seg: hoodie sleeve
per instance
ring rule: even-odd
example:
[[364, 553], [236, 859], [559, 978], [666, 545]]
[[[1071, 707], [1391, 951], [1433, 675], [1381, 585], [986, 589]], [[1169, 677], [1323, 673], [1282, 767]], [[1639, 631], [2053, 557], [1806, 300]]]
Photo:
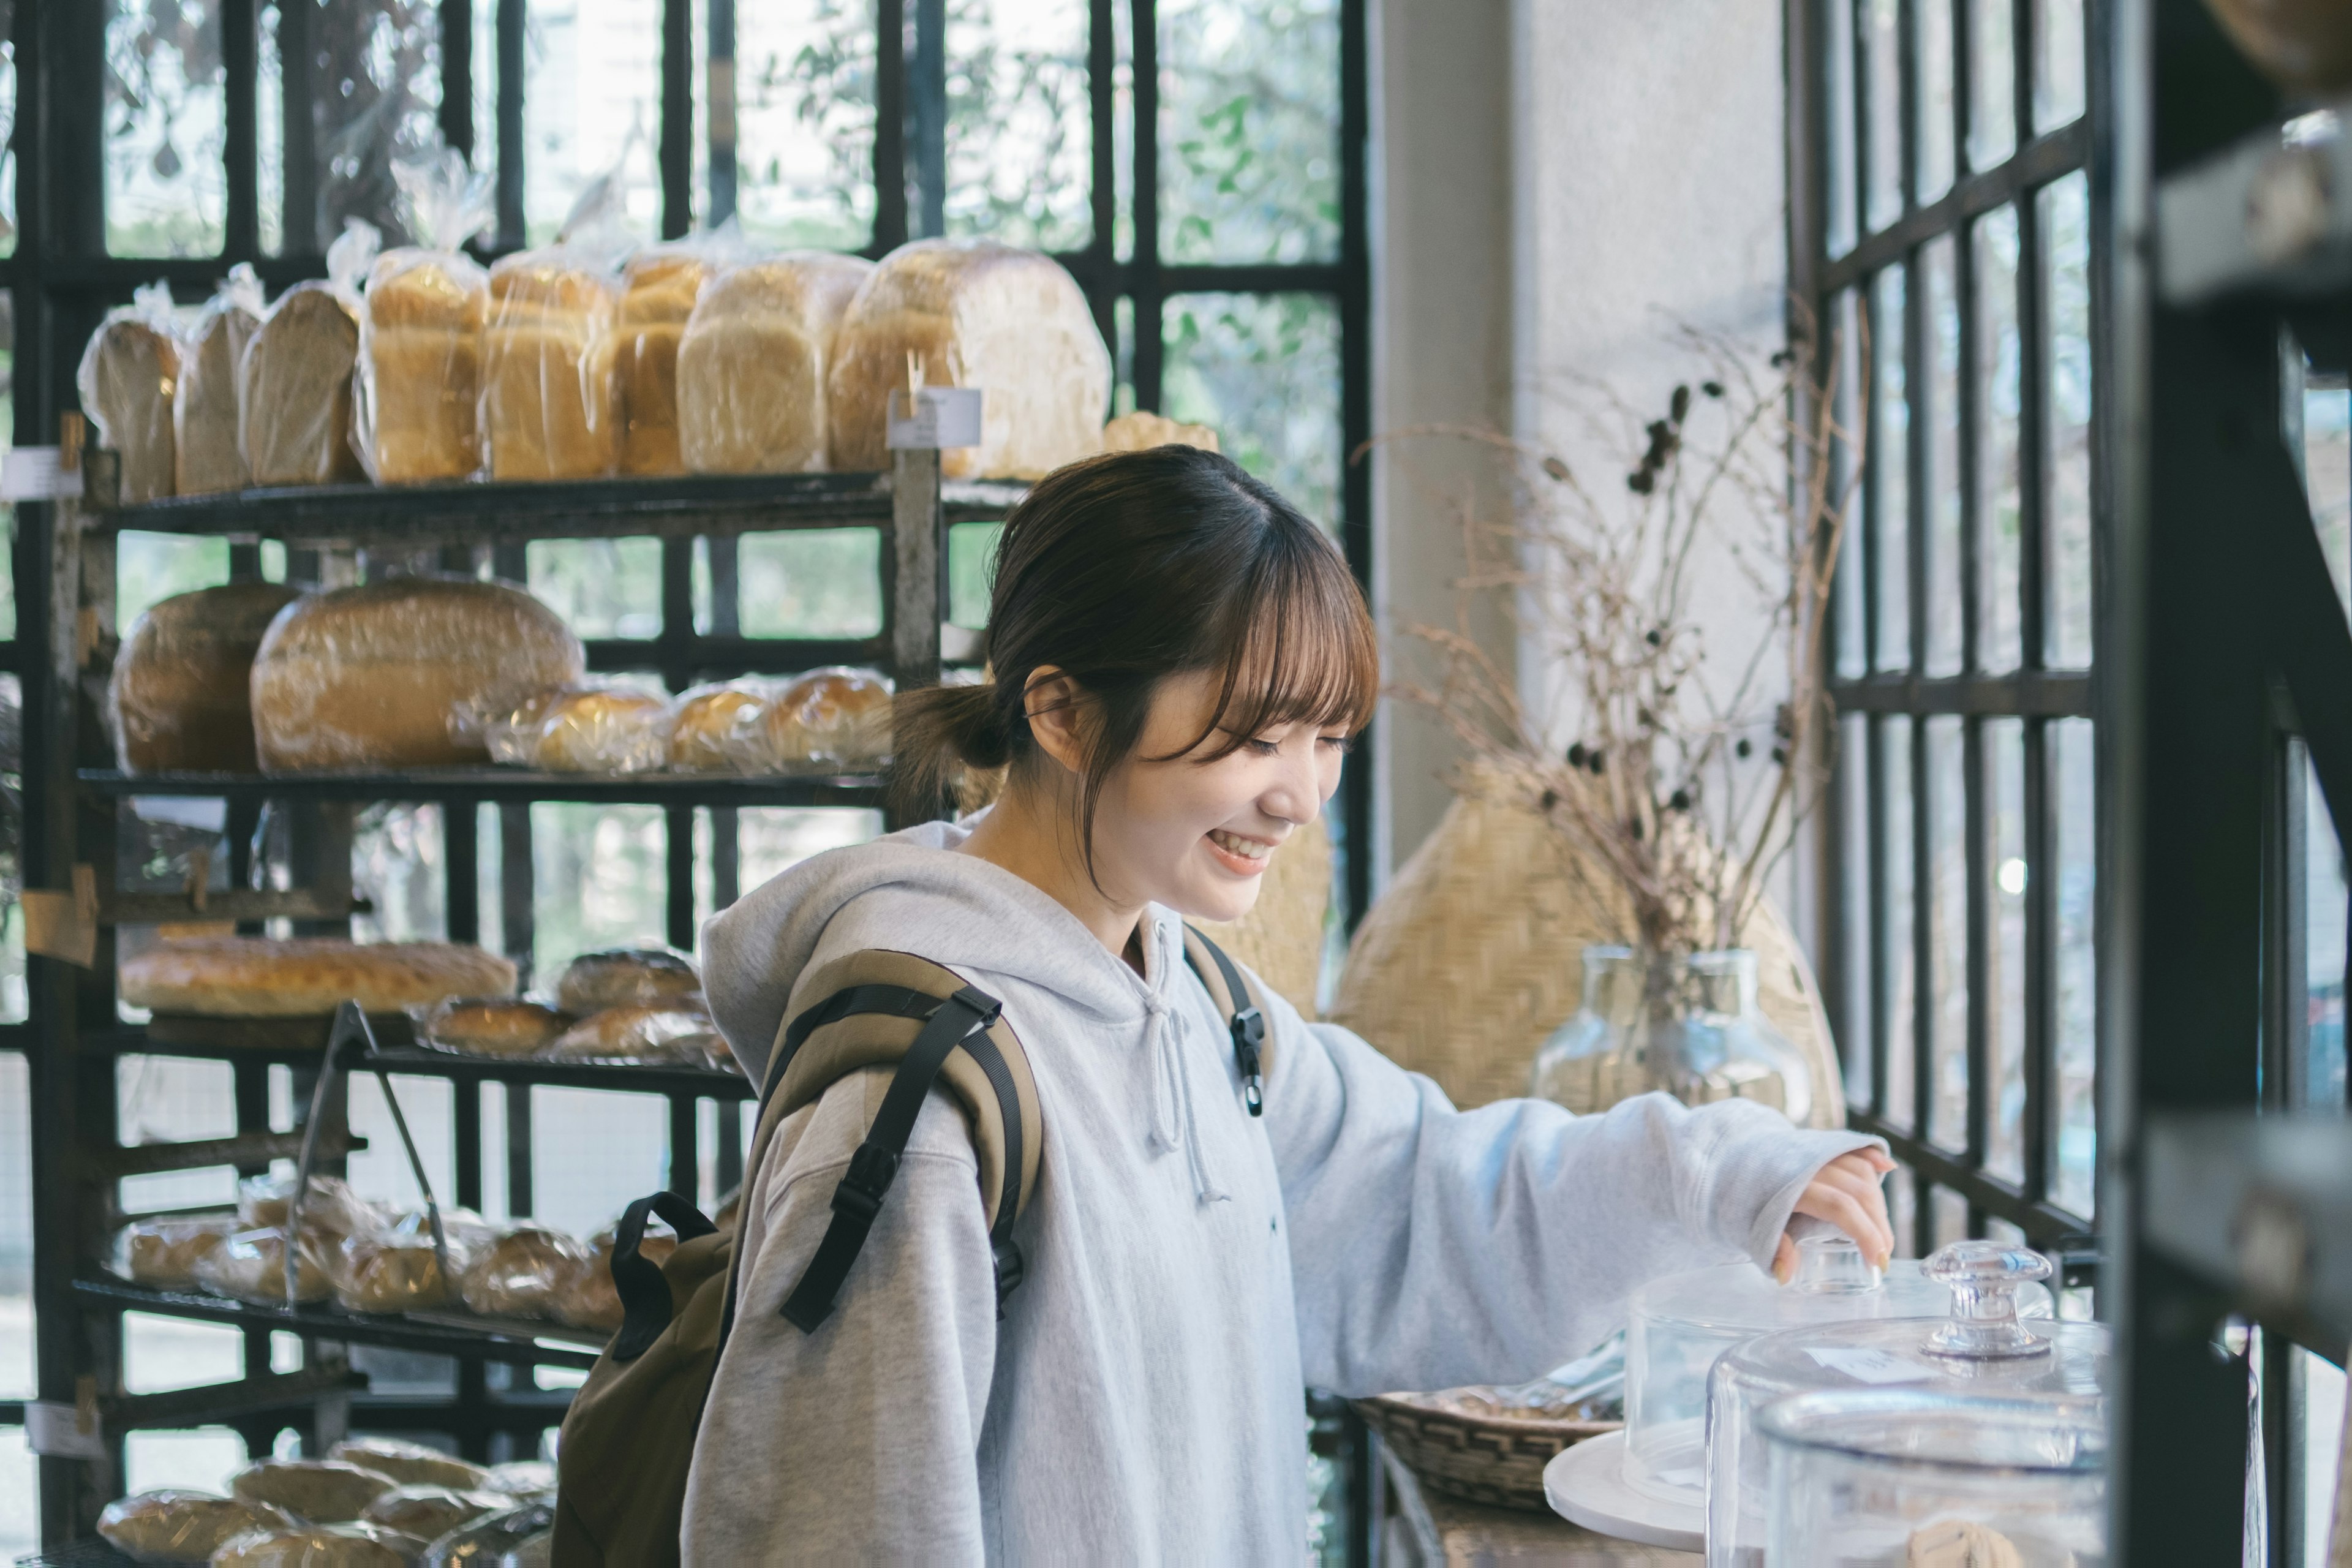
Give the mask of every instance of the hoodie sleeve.
[[1877, 1141], [1859, 1133], [1801, 1131], [1773, 1109], [1737, 1100], [1694, 1110], [1655, 1092], [1580, 1118], [1550, 1102], [1519, 1099], [1457, 1111], [1430, 1079], [1405, 1071], [1345, 1028], [1304, 1021], [1278, 996], [1272, 1001], [1276, 1047], [1265, 1112], [1287, 1215], [1304, 1366], [1309, 1384], [1349, 1394], [1526, 1381], [1593, 1345], [1620, 1324], [1628, 1295], [1648, 1278], [1746, 1256], [1766, 1268], [1806, 1182], [1829, 1159]]

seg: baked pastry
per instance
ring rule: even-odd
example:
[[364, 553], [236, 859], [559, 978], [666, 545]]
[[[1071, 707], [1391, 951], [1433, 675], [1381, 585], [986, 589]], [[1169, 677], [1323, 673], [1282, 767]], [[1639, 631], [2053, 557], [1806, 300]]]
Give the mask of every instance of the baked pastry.
[[476, 473], [482, 464], [478, 410], [482, 339], [487, 316], [488, 279], [482, 268], [460, 254], [410, 248], [386, 252], [372, 268], [361, 317], [354, 401], [354, 444], [369, 476], [379, 483], [460, 479]]
[[386, 1437], [363, 1437], [341, 1441], [329, 1449], [329, 1458], [342, 1460], [384, 1475], [402, 1486], [430, 1485], [464, 1491], [482, 1486], [491, 1470], [422, 1444]]
[[821, 472], [827, 465], [826, 384], [835, 338], [852, 299], [875, 268], [854, 256], [797, 251], [730, 268], [702, 288], [677, 349], [677, 430], [686, 466], [698, 472]]
[[926, 384], [979, 386], [983, 392], [982, 446], [941, 452], [942, 477], [1034, 479], [1097, 450], [1111, 389], [1111, 358], [1083, 294], [1066, 269], [1047, 257], [986, 239], [913, 241], [891, 252], [859, 289], [836, 336], [827, 393], [831, 468], [840, 471], [885, 468], [887, 395], [908, 387], [910, 355], [919, 362]]
[[479, 734], [462, 739], [452, 731], [453, 712], [498, 712], [531, 694], [578, 680], [584, 667], [584, 648], [552, 610], [520, 589], [468, 578], [420, 576], [394, 578], [307, 596], [274, 621], [256, 655], [250, 685], [258, 763], [264, 772], [292, 773], [327, 769], [431, 767], [485, 762], [489, 754]]
[[499, 1317], [553, 1319], [561, 1300], [589, 1260], [588, 1250], [572, 1236], [526, 1225], [499, 1238], [466, 1269], [460, 1285], [465, 1304], [475, 1312]]
[[890, 681], [875, 672], [837, 667], [811, 671], [794, 680], [781, 691], [764, 714], [768, 760], [778, 768], [831, 767], [848, 769], [876, 767], [887, 760], [890, 746], [893, 690]]
[[625, 1004], [584, 1016], [548, 1046], [542, 1055], [549, 1059], [623, 1061], [714, 1068], [725, 1066], [726, 1047], [698, 995], [649, 1003]]
[[212, 1558], [212, 1568], [410, 1568], [429, 1543], [418, 1538], [359, 1521], [330, 1524], [310, 1524], [249, 1533], [228, 1542]]
[[626, 774], [657, 770], [667, 759], [669, 700], [663, 696], [618, 686], [581, 689], [562, 694], [544, 706], [532, 758], [539, 768], [552, 772]]
[[218, 1215], [163, 1216], [130, 1221], [116, 1235], [113, 1267], [116, 1272], [130, 1281], [161, 1289], [186, 1290], [197, 1287], [196, 1266], [238, 1229], [247, 1228], [234, 1213]]
[[698, 687], [680, 694], [670, 712], [667, 761], [672, 769], [695, 772], [738, 772], [747, 755], [756, 754], [768, 695], [749, 682], [725, 682]]
[[1216, 452], [1221, 449], [1216, 431], [1206, 426], [1181, 423], [1150, 411], [1138, 410], [1111, 419], [1102, 430], [1101, 449], [1107, 452], [1124, 452], [1146, 450], [1167, 445], [1181, 445]]
[[283, 1510], [188, 1489], [161, 1489], [121, 1498], [107, 1505], [96, 1525], [102, 1539], [140, 1563], [204, 1564], [226, 1542], [250, 1531], [284, 1528], [294, 1522]]
[[[203, 1256], [193, 1265], [196, 1282], [211, 1293], [257, 1305], [281, 1305], [289, 1303], [285, 1268], [286, 1249], [283, 1228], [267, 1227], [236, 1232]], [[304, 1304], [325, 1300], [331, 1293], [331, 1283], [323, 1263], [323, 1247], [332, 1243], [313, 1234], [306, 1225], [302, 1239], [295, 1248], [296, 1270], [291, 1302]]]
[[270, 622], [300, 591], [280, 584], [245, 581], [165, 597], [140, 615], [119, 648], [107, 694], [118, 758], [126, 773], [189, 771], [252, 773], [257, 770], [250, 699], [250, 673], [254, 656]]
[[511, 1500], [500, 1494], [457, 1490], [434, 1484], [403, 1484], [372, 1500], [362, 1515], [362, 1521], [428, 1542], [472, 1521], [511, 1508]]
[[89, 341], [76, 377], [83, 409], [95, 426], [100, 444], [121, 455], [120, 496], [128, 504], [173, 495], [175, 482], [173, 406], [182, 348], [171, 327], [166, 294], [162, 313], [137, 306], [110, 311]]
[[314, 280], [294, 285], [271, 308], [251, 337], [241, 366], [240, 440], [252, 482], [257, 485], [314, 485], [356, 481], [365, 476], [348, 438], [351, 426], [351, 386], [359, 342], [356, 300], [326, 282]]
[[601, 477], [614, 472], [618, 458], [617, 342], [613, 329], [618, 293], [612, 279], [556, 251], [525, 251], [501, 259], [491, 268], [482, 377], [482, 414], [493, 479], [545, 479]]
[[359, 1519], [370, 1503], [395, 1487], [391, 1478], [341, 1459], [267, 1459], [250, 1464], [231, 1477], [232, 1495], [248, 1502], [280, 1507], [301, 1520], [321, 1524], [346, 1522]]
[[161, 943], [122, 962], [119, 982], [124, 1001], [160, 1012], [224, 1017], [299, 1017], [330, 1015], [343, 1000], [357, 1000], [368, 1013], [396, 1013], [412, 1005], [428, 1005], [449, 995], [494, 995], [513, 991], [517, 974], [513, 963], [469, 945], [430, 942], [361, 944], [332, 938], [205, 937]]
[[457, 1054], [493, 1057], [528, 1057], [541, 1049], [573, 1021], [569, 1016], [545, 1005], [516, 998], [449, 998], [415, 1011], [418, 1039], [428, 1047]]
[[[559, 1304], [558, 1315], [561, 1321], [576, 1328], [608, 1332], [618, 1331], [625, 1315], [612, 1272], [612, 1260], [616, 1240], [615, 1229], [608, 1227], [591, 1240], [591, 1259]], [[677, 1242], [673, 1235], [648, 1231], [641, 1237], [637, 1255], [659, 1266], [674, 1253]]]
[[616, 359], [623, 421], [621, 472], [640, 475], [675, 475], [686, 471], [679, 447], [677, 372], [680, 340], [709, 268], [702, 257], [676, 250], [652, 250], [634, 258], [625, 270], [624, 288], [617, 311]]
[[243, 355], [259, 324], [263, 309], [261, 286], [249, 263], [239, 263], [202, 313], [182, 347], [180, 374], [173, 401], [175, 491], [183, 495], [234, 491], [247, 483], [247, 470], [238, 432], [238, 380]]
[[566, 1013], [579, 1018], [618, 1005], [691, 998], [699, 1005], [702, 980], [690, 961], [681, 954], [661, 949], [621, 949], [581, 954], [567, 965], [558, 983], [557, 1004]]

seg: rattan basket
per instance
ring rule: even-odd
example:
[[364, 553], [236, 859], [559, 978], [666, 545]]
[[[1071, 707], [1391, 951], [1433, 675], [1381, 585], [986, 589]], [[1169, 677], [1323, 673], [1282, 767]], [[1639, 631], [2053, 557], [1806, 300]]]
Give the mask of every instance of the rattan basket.
[[1435, 1407], [1413, 1396], [1389, 1394], [1354, 1401], [1354, 1406], [1382, 1440], [1431, 1489], [1478, 1503], [1540, 1511], [1548, 1509], [1541, 1473], [1549, 1460], [1577, 1442], [1620, 1429], [1622, 1422], [1489, 1416]]

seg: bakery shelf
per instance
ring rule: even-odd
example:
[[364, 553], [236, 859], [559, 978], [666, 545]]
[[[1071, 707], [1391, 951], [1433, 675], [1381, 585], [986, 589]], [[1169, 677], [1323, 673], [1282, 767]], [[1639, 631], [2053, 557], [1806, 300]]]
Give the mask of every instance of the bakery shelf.
[[349, 1313], [331, 1305], [261, 1306], [194, 1292], [158, 1290], [110, 1279], [85, 1278], [73, 1281], [73, 1294], [86, 1305], [291, 1332], [311, 1339], [530, 1364], [592, 1368], [606, 1337], [551, 1323], [524, 1323], [477, 1318], [462, 1313], [394, 1316]]
[[91, 1537], [67, 1543], [52, 1549], [14, 1559], [16, 1568], [139, 1568], [138, 1561], [120, 1552], [100, 1538]]
[[362, 1394], [369, 1386], [369, 1377], [339, 1357], [322, 1357], [317, 1363], [285, 1373], [270, 1373], [227, 1382], [148, 1394], [115, 1396], [100, 1402], [100, 1419], [108, 1430], [173, 1428], [257, 1412], [287, 1408], [341, 1394]]
[[[756, 1091], [739, 1073], [692, 1067], [470, 1056], [422, 1047], [393, 1047], [351, 1060], [347, 1071], [380, 1070], [415, 1076], [443, 1077], [464, 1082], [493, 1081], [719, 1099], [751, 1099]], [[247, 1046], [229, 1042], [195, 1044], [154, 1039], [141, 1028], [127, 1026], [110, 1031], [86, 1031], [79, 1046], [85, 1055], [146, 1054], [209, 1059], [316, 1065], [324, 1040], [299, 1047], [278, 1045]]]
[[412, 770], [397, 773], [323, 773], [281, 775], [174, 773], [132, 775], [110, 769], [82, 769], [79, 776], [85, 788], [100, 796], [186, 796], [243, 800], [578, 802], [726, 806], [832, 805], [880, 806], [887, 788], [877, 775], [743, 777], [653, 773], [617, 776], [545, 773], [507, 768], [476, 767]]
[[[184, 1142], [131, 1144], [91, 1152], [90, 1164], [110, 1178], [226, 1166], [261, 1167], [281, 1159], [297, 1159], [301, 1152], [302, 1133], [297, 1132], [246, 1132], [225, 1138]], [[319, 1154], [322, 1159], [340, 1159], [370, 1147], [367, 1139], [340, 1130], [320, 1131]]]

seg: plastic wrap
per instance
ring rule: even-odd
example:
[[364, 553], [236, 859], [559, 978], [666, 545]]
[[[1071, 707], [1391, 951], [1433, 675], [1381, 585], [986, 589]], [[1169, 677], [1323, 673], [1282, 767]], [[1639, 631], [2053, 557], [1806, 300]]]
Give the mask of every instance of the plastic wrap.
[[100, 444], [121, 455], [121, 500], [142, 502], [173, 494], [175, 482], [174, 402], [182, 355], [168, 284], [160, 281], [136, 289], [132, 305], [110, 310], [89, 342], [78, 370], [77, 384], [82, 408], [96, 427]]
[[468, 1266], [460, 1281], [464, 1301], [473, 1311], [489, 1316], [552, 1320], [562, 1300], [589, 1260], [588, 1249], [574, 1237], [541, 1227], [524, 1226], [499, 1238]]
[[444, 1486], [422, 1483], [404, 1483], [375, 1499], [364, 1510], [361, 1521], [428, 1542], [480, 1519], [510, 1509], [511, 1500], [500, 1494], [453, 1489]]
[[420, 1561], [420, 1568], [496, 1568], [505, 1555], [526, 1541], [549, 1530], [553, 1521], [554, 1507], [552, 1500], [533, 1502], [479, 1521], [432, 1542]]
[[878, 767], [889, 758], [892, 729], [892, 682], [875, 671], [835, 667], [811, 671], [794, 679], [779, 692], [763, 717], [765, 746], [763, 759], [771, 768], [788, 771], [818, 768], [857, 772]]
[[553, 611], [519, 588], [467, 578], [413, 575], [308, 596], [281, 614], [261, 643], [252, 671], [252, 704], [258, 761], [264, 772], [446, 766], [486, 762], [489, 752], [480, 734], [452, 724], [453, 713], [509, 710], [528, 695], [576, 681], [584, 668], [584, 648]]
[[730, 1070], [734, 1062], [723, 1040], [698, 996], [654, 1003], [626, 1004], [592, 1014], [562, 1034], [541, 1054], [551, 1060], [605, 1060]]
[[[561, 1321], [574, 1328], [608, 1332], [616, 1331], [625, 1315], [610, 1267], [616, 1242], [616, 1228], [608, 1226], [589, 1242], [593, 1258], [558, 1310]], [[638, 1256], [659, 1266], [674, 1252], [677, 1241], [672, 1234], [648, 1229], [641, 1238]]]
[[572, 247], [560, 246], [509, 255], [491, 268], [483, 366], [481, 419], [487, 437], [491, 478], [501, 480], [596, 478], [614, 473], [619, 458], [618, 339], [614, 330], [619, 297], [616, 282], [597, 260]]
[[479, 1488], [490, 1475], [490, 1470], [420, 1443], [383, 1437], [363, 1437], [341, 1441], [329, 1449], [328, 1458], [352, 1463], [385, 1476], [402, 1485], [435, 1485], [463, 1491]]
[[266, 582], [246, 582], [202, 589], [161, 600], [138, 616], [118, 650], [109, 688], [108, 709], [120, 766], [128, 773], [187, 771], [251, 773], [257, 771], [250, 700], [250, 675], [253, 658], [271, 620], [300, 590]]
[[670, 699], [619, 683], [580, 684], [553, 697], [541, 709], [530, 757], [538, 768], [550, 772], [629, 774], [659, 770], [667, 760]]
[[855, 298], [836, 338], [827, 392], [831, 467], [839, 471], [887, 468], [885, 440], [888, 394], [908, 387], [910, 357], [919, 363], [925, 384], [977, 386], [984, 392], [982, 445], [941, 452], [942, 477], [1035, 479], [1098, 449], [1111, 388], [1111, 360], [1083, 294], [1065, 268], [1046, 257], [987, 240], [926, 239], [904, 245], [886, 257]]
[[[274, 1226], [237, 1232], [200, 1258], [194, 1267], [197, 1284], [215, 1294], [252, 1304], [270, 1306], [287, 1304], [284, 1231]], [[296, 1276], [292, 1301], [299, 1305], [328, 1300], [331, 1287], [323, 1259], [335, 1242], [309, 1231], [308, 1226], [296, 1250]]]
[[675, 699], [668, 715], [667, 763], [674, 771], [722, 773], [744, 771], [746, 759], [756, 756], [761, 744], [761, 720], [773, 693], [763, 684], [747, 679], [701, 685], [681, 693]]
[[354, 481], [365, 476], [352, 445], [352, 384], [359, 343], [360, 284], [375, 258], [380, 238], [373, 226], [349, 218], [344, 233], [330, 246], [326, 258], [329, 278], [294, 285], [271, 307], [252, 336], [241, 364], [239, 437], [252, 482], [257, 485], [312, 485]]
[[541, 1531], [526, 1539], [501, 1555], [497, 1568], [551, 1568], [553, 1562], [554, 1542], [553, 1531]]
[[396, 1485], [388, 1476], [344, 1460], [264, 1458], [248, 1465], [230, 1478], [232, 1495], [247, 1502], [275, 1506], [314, 1524], [343, 1523], [358, 1520], [369, 1504]]
[[232, 1213], [214, 1215], [161, 1216], [134, 1220], [123, 1226], [114, 1237], [110, 1264], [113, 1272], [131, 1282], [161, 1289], [184, 1290], [197, 1288], [196, 1266], [231, 1235], [248, 1226]]
[[451, 995], [488, 995], [513, 990], [517, 974], [512, 962], [469, 945], [435, 942], [356, 943], [335, 938], [278, 939], [207, 936], [164, 942], [122, 962], [117, 980], [124, 1001], [159, 1012], [232, 1018], [324, 1017], [346, 1000], [357, 1000], [369, 1014], [394, 1014]]
[[244, 1532], [290, 1524], [292, 1520], [280, 1510], [188, 1489], [160, 1489], [125, 1497], [110, 1503], [100, 1514], [96, 1528], [102, 1538], [138, 1563], [162, 1564], [206, 1563], [219, 1545]]
[[[380, 1228], [390, 1221], [386, 1213], [356, 1194], [343, 1179], [328, 1174], [313, 1173], [301, 1208], [304, 1232], [338, 1239], [350, 1234]], [[263, 1174], [240, 1180], [237, 1191], [237, 1217], [247, 1228], [281, 1227], [287, 1223], [296, 1184], [294, 1176]]]
[[263, 287], [249, 262], [236, 264], [198, 316], [182, 344], [180, 374], [173, 405], [176, 493], [187, 495], [234, 491], [247, 483], [247, 468], [238, 433], [238, 384], [241, 361], [265, 311]]
[[410, 1009], [419, 1042], [428, 1047], [460, 1055], [505, 1058], [528, 1057], [536, 1054], [573, 1021], [569, 1016], [542, 1004], [514, 998], [449, 998], [427, 1006]]
[[539, 1500], [543, 1495], [551, 1503], [559, 1483], [556, 1467], [544, 1460], [520, 1460], [492, 1467], [483, 1484], [482, 1489], [511, 1497]]
[[616, 321], [616, 357], [624, 425], [620, 470], [635, 475], [674, 475], [688, 471], [681, 455], [677, 378], [680, 342], [701, 287], [713, 273], [746, 251], [731, 222], [719, 229], [638, 251], [626, 265]]
[[1222, 450], [1216, 431], [1207, 426], [1181, 423], [1150, 411], [1138, 410], [1110, 420], [1103, 428], [1100, 449], [1107, 452], [1140, 451], [1169, 445], [1187, 446], [1214, 452]]
[[431, 157], [396, 161], [392, 170], [409, 207], [409, 227], [420, 244], [384, 252], [371, 267], [360, 322], [353, 397], [353, 446], [368, 475], [380, 483], [460, 479], [476, 474], [484, 465], [478, 411], [483, 341], [488, 311], [488, 273], [457, 248], [495, 217], [490, 174], [468, 171], [463, 154], [445, 147]]
[[577, 1019], [617, 1005], [689, 999], [696, 1010], [701, 1006], [701, 978], [688, 955], [666, 949], [614, 949], [578, 955], [567, 965], [557, 984], [557, 1006]]
[[[427, 1216], [420, 1212], [403, 1215], [388, 1223], [362, 1228], [344, 1236], [326, 1258], [333, 1298], [345, 1310], [369, 1313], [388, 1313], [447, 1306], [457, 1296], [455, 1285], [443, 1270]], [[461, 1274], [475, 1258], [495, 1242], [495, 1234], [479, 1217], [462, 1211], [445, 1211], [441, 1217], [451, 1268]]]
[[827, 468], [826, 384], [835, 335], [856, 293], [875, 268], [860, 258], [822, 252], [797, 252], [746, 263], [719, 273], [703, 287], [678, 344], [677, 376], [678, 440], [685, 465], [698, 472], [809, 472]]
[[549, 709], [572, 688], [558, 686], [524, 696], [503, 706], [485, 710], [479, 704], [461, 704], [448, 716], [450, 733], [466, 743], [481, 745], [492, 763], [523, 767], [533, 766], [540, 727]]
[[411, 1568], [426, 1548], [425, 1541], [371, 1524], [347, 1522], [332, 1524], [316, 1524], [249, 1533], [228, 1542], [212, 1559], [212, 1568]]

